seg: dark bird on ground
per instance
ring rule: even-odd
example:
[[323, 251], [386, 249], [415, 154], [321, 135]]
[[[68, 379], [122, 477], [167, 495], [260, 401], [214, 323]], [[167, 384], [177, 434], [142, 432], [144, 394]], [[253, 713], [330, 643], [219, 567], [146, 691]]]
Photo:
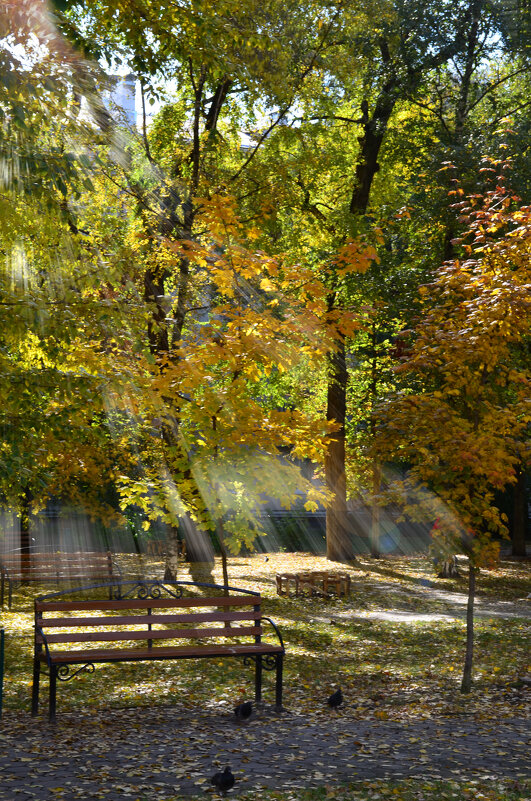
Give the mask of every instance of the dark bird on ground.
[[236, 718], [239, 720], [247, 720], [251, 716], [253, 709], [251, 701], [246, 701], [236, 706], [235, 711]]
[[217, 772], [211, 779], [211, 783], [215, 786], [222, 795], [224, 795], [234, 786], [235, 780], [234, 775], [233, 775], [229, 766], [227, 766], [224, 771]]
[[340, 687], [328, 698], [328, 705], [333, 708], [339, 707], [343, 702], [343, 697]]

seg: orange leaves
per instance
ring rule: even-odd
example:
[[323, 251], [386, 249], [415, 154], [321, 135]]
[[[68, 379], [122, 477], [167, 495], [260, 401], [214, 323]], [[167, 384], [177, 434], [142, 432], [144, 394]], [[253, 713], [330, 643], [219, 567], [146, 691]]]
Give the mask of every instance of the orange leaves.
[[209, 197], [200, 198], [196, 198], [196, 203], [200, 211], [200, 217], [208, 229], [209, 235], [218, 242], [225, 243], [229, 236], [236, 235], [240, 229], [240, 224], [236, 215], [236, 200], [233, 196], [216, 193]]
[[[497, 186], [493, 193], [470, 204], [470, 258], [443, 264], [431, 285], [420, 288], [424, 315], [415, 332], [413, 343], [394, 372], [407, 374], [408, 379], [424, 387], [415, 395], [399, 394], [386, 410], [380, 429], [380, 448], [411, 464], [408, 480], [410, 488], [417, 484], [432, 488], [440, 502], [450, 511], [450, 521], [437, 536], [451, 540], [459, 539], [467, 528], [473, 538], [472, 554], [477, 563], [495, 559], [495, 549], [491, 542], [491, 532], [504, 532], [505, 524], [494, 504], [494, 491], [513, 482], [522, 442], [526, 438], [529, 368], [521, 346], [528, 336], [531, 304], [531, 263], [530, 256], [531, 215], [513, 212], [503, 187]], [[526, 231], [516, 240], [510, 233], [517, 227]]]
[[351, 241], [339, 249], [333, 260], [336, 267], [337, 274], [342, 277], [350, 273], [365, 273], [372, 263], [379, 261], [377, 253], [375, 248], [358, 241]]

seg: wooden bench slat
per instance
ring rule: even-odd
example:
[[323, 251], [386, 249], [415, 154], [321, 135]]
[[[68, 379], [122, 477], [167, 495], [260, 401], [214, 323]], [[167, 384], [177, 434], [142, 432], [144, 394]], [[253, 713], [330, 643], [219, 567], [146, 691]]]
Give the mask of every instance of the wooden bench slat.
[[107, 552], [76, 552], [57, 551], [48, 553], [41, 552], [26, 554], [0, 554], [0, 562], [11, 562], [15, 563], [31, 561], [37, 562], [40, 561], [52, 561], [58, 558], [62, 560], [94, 560], [98, 559], [104, 561], [107, 557]]
[[216, 621], [225, 622], [248, 620], [257, 620], [261, 618], [261, 613], [252, 609], [241, 612], [213, 612], [178, 614], [147, 614], [141, 615], [90, 617], [42, 618], [42, 628], [86, 626], [144, 625], [148, 623], [156, 624], [204, 622]]
[[255, 626], [220, 627], [185, 629], [150, 629], [119, 631], [76, 632], [46, 635], [48, 644], [73, 642], [126, 641], [156, 639], [199, 639], [211, 637], [227, 637], [231, 638], [243, 636], [262, 635], [262, 627]]
[[87, 556], [79, 557], [67, 557], [62, 554], [58, 554], [54, 557], [44, 558], [41, 559], [32, 557], [28, 559], [20, 558], [8, 559], [4, 557], [0, 559], [1, 565], [10, 565], [15, 567], [20, 566], [49, 566], [57, 564], [99, 564], [103, 565], [108, 561], [106, 557], [91, 557]]
[[54, 551], [50, 552], [10, 553], [0, 555], [0, 594], [3, 607], [6, 586], [8, 591], [8, 604], [11, 609], [14, 586], [30, 583], [40, 583], [83, 582], [87, 580], [100, 583], [120, 580], [120, 570], [115, 565], [110, 551], [102, 552], [79, 551], [73, 552]]
[[[10, 578], [25, 582], [30, 581], [46, 583], [50, 580], [54, 580], [58, 579], [67, 580], [100, 579], [109, 580], [109, 572], [102, 573], [94, 572], [72, 573], [60, 571], [47, 572], [41, 571], [35, 571], [24, 575], [10, 576]], [[120, 579], [117, 577], [117, 581]]]
[[61, 602], [35, 602], [35, 608], [37, 612], [48, 611], [73, 611], [94, 610], [105, 611], [125, 609], [168, 608], [187, 608], [260, 605], [260, 596], [224, 596], [212, 597], [196, 596], [194, 597], [163, 599], [135, 599], [99, 601]]
[[100, 566], [105, 566], [112, 558], [105, 553], [93, 553], [89, 552], [80, 554], [76, 553], [72, 554], [67, 554], [63, 552], [58, 552], [53, 554], [36, 554], [28, 556], [23, 555], [10, 556], [8, 555], [0, 556], [0, 565], [4, 566], [28, 568], [32, 566], [39, 567], [53, 566], [59, 564], [66, 564], [85, 565], [96, 564]]
[[[186, 657], [202, 657], [255, 654], [259, 655], [283, 653], [283, 648], [280, 646], [264, 644], [251, 644], [247, 645], [178, 646], [174, 647], [169, 646], [140, 649], [98, 649], [62, 651], [51, 652], [51, 661], [55, 664], [76, 664], [103, 661], [131, 661]], [[39, 656], [41, 661], [46, 662], [46, 655], [42, 652]]]

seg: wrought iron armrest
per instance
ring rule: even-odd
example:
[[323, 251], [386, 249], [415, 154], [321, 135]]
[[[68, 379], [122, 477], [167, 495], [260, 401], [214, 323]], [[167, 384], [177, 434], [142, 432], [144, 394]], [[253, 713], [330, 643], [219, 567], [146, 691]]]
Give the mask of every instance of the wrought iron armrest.
[[37, 632], [41, 635], [45, 649], [48, 668], [51, 669], [51, 658], [49, 649], [46, 637], [41, 627], [35, 624], [35, 628]]
[[264, 620], [269, 622], [272, 626], [279, 640], [281, 646], [285, 651], [285, 648], [283, 640], [280, 632], [277, 626], [271, 618], [267, 617], [261, 617], [260, 622]]

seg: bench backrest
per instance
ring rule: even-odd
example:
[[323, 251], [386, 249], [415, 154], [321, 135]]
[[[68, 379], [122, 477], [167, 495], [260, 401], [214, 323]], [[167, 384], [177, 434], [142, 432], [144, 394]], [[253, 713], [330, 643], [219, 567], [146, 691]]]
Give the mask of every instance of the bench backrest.
[[260, 595], [249, 596], [189, 597], [183, 598], [110, 600], [106, 601], [59, 602], [35, 601], [36, 645], [44, 643], [41, 632], [45, 634], [48, 645], [69, 643], [120, 642], [145, 641], [150, 649], [154, 641], [173, 640], [189, 640], [252, 637], [252, 642], [260, 642], [262, 633]]
[[112, 577], [115, 572], [111, 552], [36, 552], [32, 553], [3, 554], [0, 558], [0, 568], [9, 578], [40, 579], [51, 579], [75, 577]]

